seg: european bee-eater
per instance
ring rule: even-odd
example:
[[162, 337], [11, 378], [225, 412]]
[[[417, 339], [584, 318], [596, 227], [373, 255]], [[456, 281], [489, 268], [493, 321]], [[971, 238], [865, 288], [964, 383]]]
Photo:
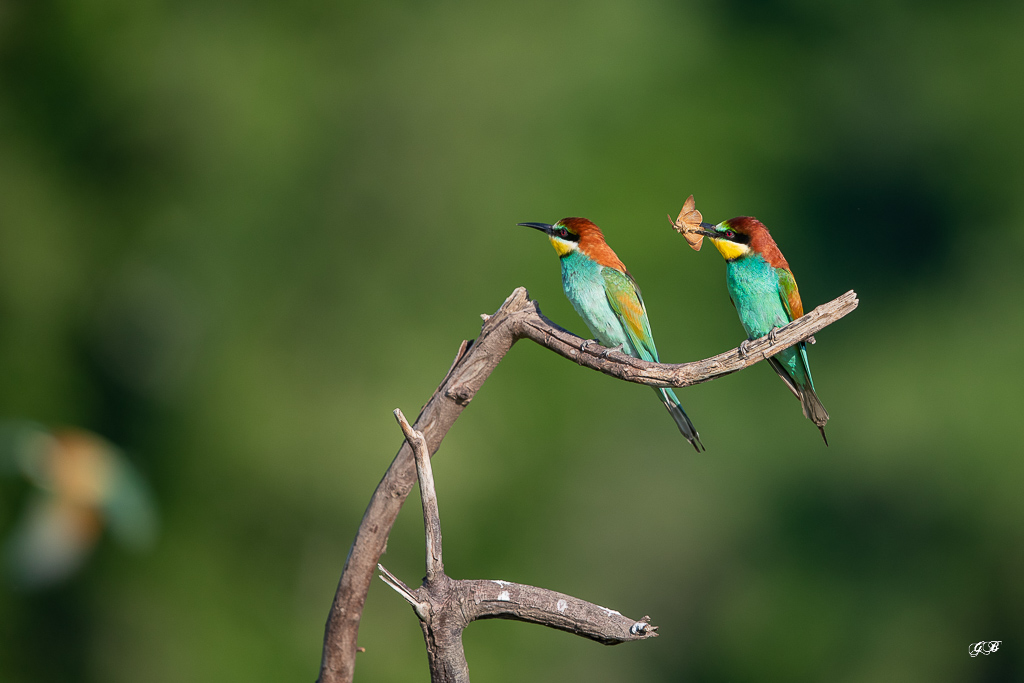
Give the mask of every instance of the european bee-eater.
[[0, 473], [15, 464], [37, 489], [27, 499], [23, 515], [4, 544], [3, 550], [14, 580], [23, 586], [41, 588], [69, 578], [82, 566], [107, 528], [116, 541], [130, 548], [144, 549], [152, 545], [157, 531], [156, 509], [148, 486], [123, 453], [99, 436], [77, 429], [65, 429], [51, 433], [31, 424], [0, 423]]
[[[701, 222], [699, 233], [709, 238], [727, 262], [727, 289], [750, 341], [763, 336], [804, 315], [796, 282], [787, 262], [766, 227], [755, 218], [744, 216], [731, 219], [716, 225]], [[805, 342], [801, 342], [767, 359], [771, 365], [802, 404], [803, 414], [818, 427], [827, 446], [824, 427], [830, 416], [816, 395], [808, 362]]]
[[[622, 262], [608, 245], [599, 227], [585, 218], [569, 217], [551, 225], [543, 223], [521, 223], [517, 225], [534, 228], [547, 234], [560, 259], [564, 293], [598, 342], [610, 349], [621, 348], [623, 353], [651, 362], [660, 362], [640, 289]], [[698, 452], [704, 449], [697, 432], [672, 389], [656, 388], [657, 393], [683, 435]]]

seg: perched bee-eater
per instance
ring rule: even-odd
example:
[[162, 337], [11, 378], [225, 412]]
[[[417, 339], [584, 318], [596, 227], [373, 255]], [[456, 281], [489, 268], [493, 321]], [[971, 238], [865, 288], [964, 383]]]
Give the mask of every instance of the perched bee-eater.
[[[716, 225], [702, 223], [699, 233], [709, 238], [727, 262], [727, 286], [730, 298], [736, 309], [749, 341], [768, 334], [804, 315], [803, 308], [796, 282], [787, 262], [766, 227], [755, 218], [744, 216], [731, 219]], [[808, 362], [805, 342], [801, 342], [767, 359], [788, 387], [801, 402], [804, 416], [816, 424], [827, 446], [824, 427], [830, 416], [816, 395]], [[745, 352], [745, 341], [740, 347]]]
[[[599, 227], [585, 218], [569, 217], [551, 225], [543, 223], [521, 223], [517, 225], [534, 228], [547, 234], [560, 259], [564, 293], [599, 343], [611, 349], [621, 349], [623, 353], [651, 362], [660, 362], [640, 289], [622, 262], [608, 245]], [[697, 432], [672, 389], [656, 388], [657, 393], [683, 435], [699, 453], [704, 448]]]

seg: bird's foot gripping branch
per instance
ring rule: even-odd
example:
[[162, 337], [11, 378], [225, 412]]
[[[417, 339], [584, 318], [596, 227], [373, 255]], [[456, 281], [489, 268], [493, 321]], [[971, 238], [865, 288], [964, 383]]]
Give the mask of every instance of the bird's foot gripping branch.
[[[853, 290], [821, 306], [778, 330], [775, 343], [764, 337], [750, 341], [744, 358], [738, 348], [700, 361], [680, 364], [656, 364], [620, 354], [603, 355], [605, 348], [593, 343], [581, 351], [582, 340], [548, 320], [523, 288], [517, 288], [493, 315], [486, 316], [478, 339], [461, 344], [453, 364], [411, 428], [421, 435], [427, 453], [434, 454], [449, 429], [514, 343], [522, 338], [531, 340], [577, 363], [620, 379], [654, 387], [677, 388], [710, 381], [753, 365], [807, 338], [853, 311], [859, 303]], [[417, 478], [416, 462], [410, 440], [405, 440], [371, 498], [345, 564], [326, 626], [319, 683], [347, 683], [352, 681], [357, 650], [357, 634], [366, 595], [398, 513]], [[440, 565], [440, 542], [436, 564]]]

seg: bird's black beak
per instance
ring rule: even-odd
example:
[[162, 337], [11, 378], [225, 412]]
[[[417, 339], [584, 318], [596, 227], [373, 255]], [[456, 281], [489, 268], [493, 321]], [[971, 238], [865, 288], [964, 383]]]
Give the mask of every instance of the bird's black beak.
[[700, 226], [705, 229], [696, 231], [699, 234], [716, 239], [720, 237], [719, 233], [714, 229], [718, 226], [709, 223], [701, 222]]
[[519, 226], [530, 227], [541, 231], [545, 233], [549, 235], [553, 226], [549, 224], [533, 222], [525, 222], [517, 224]]

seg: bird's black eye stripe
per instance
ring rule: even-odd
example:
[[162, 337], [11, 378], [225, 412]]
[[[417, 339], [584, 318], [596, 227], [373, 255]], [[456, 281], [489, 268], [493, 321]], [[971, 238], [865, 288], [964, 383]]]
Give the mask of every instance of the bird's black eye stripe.
[[727, 240], [740, 244], [750, 244], [750, 235], [743, 233], [738, 233], [733, 230], [729, 229], [720, 234]]
[[558, 237], [569, 241], [578, 242], [579, 240], [579, 235], [570, 232], [567, 228], [561, 227], [554, 233]]

